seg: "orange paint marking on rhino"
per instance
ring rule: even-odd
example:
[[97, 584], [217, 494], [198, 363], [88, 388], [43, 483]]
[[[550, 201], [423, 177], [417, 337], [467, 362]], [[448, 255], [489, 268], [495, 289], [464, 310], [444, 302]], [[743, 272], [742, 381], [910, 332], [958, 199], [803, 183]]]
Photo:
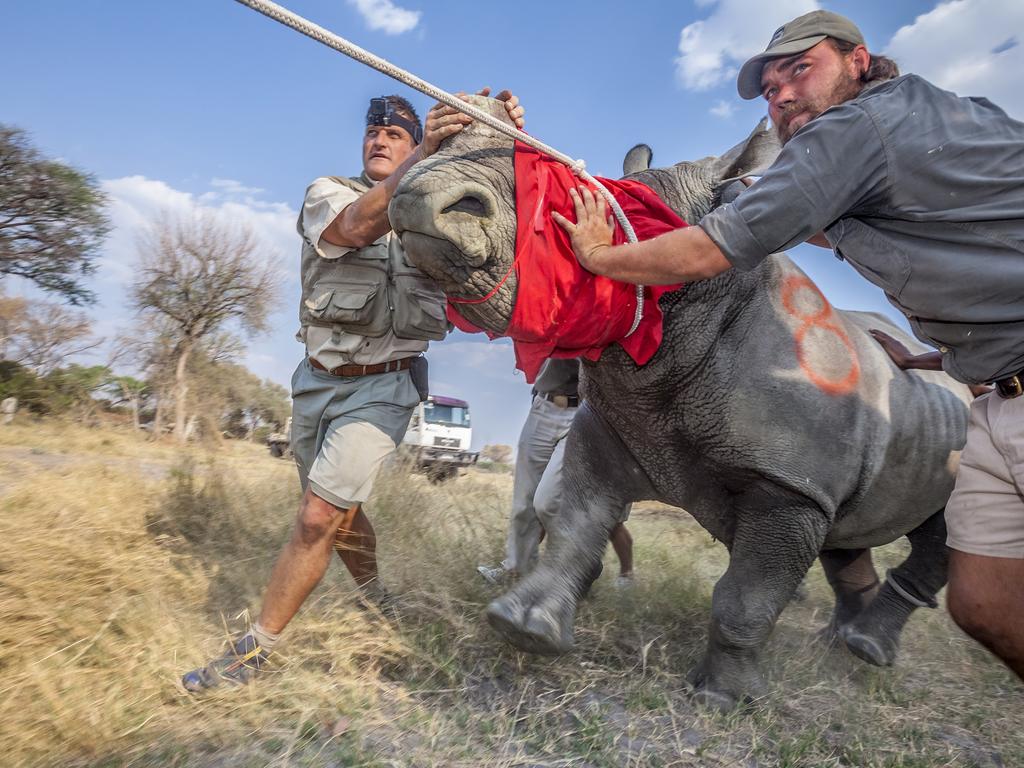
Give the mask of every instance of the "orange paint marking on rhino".
[[[830, 304], [818, 288], [809, 278], [797, 274], [784, 279], [780, 296], [785, 311], [800, 322], [794, 334], [797, 359], [801, 369], [810, 381], [826, 394], [839, 396], [852, 392], [860, 379], [860, 368], [856, 350], [845, 331], [834, 322], [834, 315]], [[833, 334], [849, 351], [850, 368], [847, 374], [839, 379], [828, 378], [815, 369], [805, 357], [804, 338], [811, 328], [819, 328]], [[820, 302], [820, 308], [812, 313], [803, 312], [796, 305], [796, 295], [802, 290], [810, 291]]]

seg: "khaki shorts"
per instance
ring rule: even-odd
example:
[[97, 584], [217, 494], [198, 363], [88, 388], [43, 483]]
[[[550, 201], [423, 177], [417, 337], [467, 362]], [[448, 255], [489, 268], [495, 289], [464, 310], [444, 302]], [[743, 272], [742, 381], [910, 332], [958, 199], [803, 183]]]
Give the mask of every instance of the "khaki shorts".
[[292, 422], [291, 443], [303, 490], [309, 489], [316, 495], [340, 509], [347, 509], [365, 502], [369, 497], [377, 474], [382, 464], [403, 438], [419, 397], [408, 370], [350, 378], [337, 377], [315, 369], [304, 358], [292, 377]]
[[966, 445], [962, 455], [954, 489], [946, 508], [949, 547], [963, 552], [993, 557], [1024, 559], [1024, 421], [1024, 397], [1004, 399], [994, 392], [977, 398], [971, 405]]

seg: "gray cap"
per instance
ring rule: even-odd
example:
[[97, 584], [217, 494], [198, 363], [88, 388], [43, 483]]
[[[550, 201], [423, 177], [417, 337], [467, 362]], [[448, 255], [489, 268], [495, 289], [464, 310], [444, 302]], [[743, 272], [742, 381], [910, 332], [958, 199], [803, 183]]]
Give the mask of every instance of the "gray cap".
[[773, 59], [806, 51], [829, 37], [859, 45], [864, 45], [864, 38], [855, 24], [845, 17], [828, 11], [818, 10], [801, 16], [778, 28], [774, 33], [765, 51], [749, 59], [740, 70], [737, 81], [738, 94], [745, 99], [754, 99], [762, 94], [761, 77], [764, 64]]

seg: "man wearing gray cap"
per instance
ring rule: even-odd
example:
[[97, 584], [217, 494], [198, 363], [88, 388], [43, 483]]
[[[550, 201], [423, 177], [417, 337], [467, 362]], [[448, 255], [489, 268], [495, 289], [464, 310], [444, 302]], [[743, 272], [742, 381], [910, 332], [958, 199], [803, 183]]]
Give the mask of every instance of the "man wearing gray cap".
[[977, 398], [972, 406], [966, 447], [946, 514], [950, 552], [949, 610], [958, 624], [1024, 679], [1024, 305], [1024, 126], [985, 98], [961, 98], [913, 74], [900, 77], [895, 62], [869, 53], [859, 30], [848, 18], [817, 10], [776, 29], [765, 51], [746, 61], [738, 76], [738, 90], [743, 99], [764, 98], [783, 149], [770, 169], [744, 194], [708, 214], [696, 225], [638, 243], [613, 246], [603, 201], [584, 189], [574, 192], [577, 223], [555, 216], [569, 233], [580, 264], [594, 273], [649, 286], [707, 279], [730, 269], [752, 270], [771, 254], [806, 241], [829, 248], [875, 285], [907, 316], [915, 335], [938, 350], [924, 363], [970, 385], [993, 383], [996, 391]]

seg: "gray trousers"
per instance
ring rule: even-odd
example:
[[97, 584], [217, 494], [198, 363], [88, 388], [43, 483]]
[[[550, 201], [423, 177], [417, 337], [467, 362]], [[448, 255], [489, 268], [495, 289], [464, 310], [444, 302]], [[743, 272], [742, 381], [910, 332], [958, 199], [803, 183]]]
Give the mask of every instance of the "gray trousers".
[[[577, 408], [560, 408], [544, 398], [535, 396], [519, 439], [513, 490], [513, 501], [506, 547], [506, 558], [502, 564], [505, 569], [524, 575], [536, 565], [542, 528], [547, 529], [561, 506], [562, 470], [567, 436]], [[628, 518], [630, 507], [627, 503], [619, 516], [618, 521], [623, 523]]]

